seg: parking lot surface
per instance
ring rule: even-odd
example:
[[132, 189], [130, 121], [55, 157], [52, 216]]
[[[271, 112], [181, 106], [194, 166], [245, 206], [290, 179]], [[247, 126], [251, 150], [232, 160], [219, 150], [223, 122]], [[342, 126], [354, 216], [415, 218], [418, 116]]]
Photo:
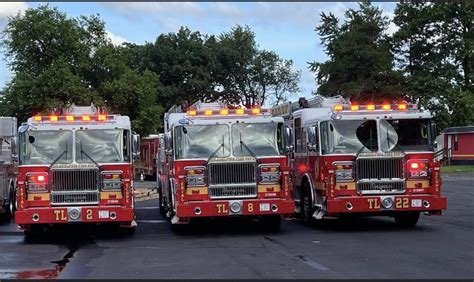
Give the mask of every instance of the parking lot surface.
[[329, 220], [311, 228], [305, 227], [299, 219], [284, 220], [280, 232], [270, 232], [261, 228], [258, 222], [243, 220], [209, 220], [190, 225], [183, 232], [173, 233], [168, 222], [159, 215], [157, 198], [145, 199], [137, 203], [138, 228], [133, 236], [117, 235], [106, 229], [91, 229], [78, 225], [50, 229], [40, 238], [32, 242], [26, 242], [21, 231], [12, 223], [0, 225], [0, 278], [318, 278], [472, 278], [474, 274], [474, 246], [473, 242], [474, 216], [474, 175], [470, 174], [443, 175], [443, 193], [448, 199], [448, 208], [443, 216], [422, 216], [415, 229], [403, 229], [397, 226], [392, 218], [378, 217], [359, 218], [351, 220]]

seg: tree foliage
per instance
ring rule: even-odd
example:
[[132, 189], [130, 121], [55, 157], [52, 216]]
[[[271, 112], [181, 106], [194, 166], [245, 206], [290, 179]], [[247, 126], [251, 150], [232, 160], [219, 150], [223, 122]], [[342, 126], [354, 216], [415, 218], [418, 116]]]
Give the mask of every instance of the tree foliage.
[[473, 78], [473, 48], [474, 36], [472, 30], [474, 15], [473, 5], [467, 1], [460, 1], [451, 3], [437, 2], [433, 3], [417, 2], [410, 2], [398, 4], [395, 10], [394, 22], [399, 28], [393, 37], [393, 50], [396, 56], [398, 67], [403, 71], [406, 82], [406, 90], [412, 101], [417, 102], [433, 112], [436, 120], [441, 128], [449, 126], [460, 126], [474, 123], [474, 98], [472, 82]]
[[382, 15], [382, 10], [366, 1], [359, 3], [359, 10], [349, 9], [345, 12], [345, 21], [341, 23], [334, 14], [321, 13], [321, 24], [315, 28], [330, 60], [323, 62], [310, 62], [310, 68], [316, 75], [319, 86], [317, 92], [324, 96], [332, 96], [339, 95], [358, 100], [392, 98], [402, 95], [402, 80], [400, 74], [393, 69], [393, 56], [390, 51], [390, 44], [385, 32], [388, 25], [388, 19]]
[[34, 114], [51, 112], [55, 108], [62, 108], [71, 104], [84, 105], [94, 104], [107, 107], [109, 111], [130, 116], [134, 130], [144, 135], [159, 132], [162, 122], [161, 118], [163, 111], [176, 104], [190, 105], [198, 100], [210, 101], [219, 100], [251, 106], [264, 104], [266, 97], [277, 103], [285, 99], [289, 93], [298, 91], [299, 71], [295, 71], [291, 60], [283, 60], [274, 52], [259, 49], [255, 41], [255, 34], [248, 28], [237, 27], [219, 36], [209, 36], [183, 27], [176, 33], [160, 34], [153, 43], [137, 44], [127, 43], [115, 47], [107, 37], [104, 23], [97, 15], [71, 18], [56, 8], [43, 5], [33, 9], [27, 9], [24, 15], [19, 14], [10, 18], [3, 34], [2, 44], [8, 63], [15, 75], [2, 91], [0, 109], [3, 115], [17, 116], [21, 122]]

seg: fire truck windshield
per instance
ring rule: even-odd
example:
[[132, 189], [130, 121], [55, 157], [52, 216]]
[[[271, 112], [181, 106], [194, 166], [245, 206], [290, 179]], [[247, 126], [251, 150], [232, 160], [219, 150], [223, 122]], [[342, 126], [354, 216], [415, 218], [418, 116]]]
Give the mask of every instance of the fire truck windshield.
[[75, 143], [76, 149], [76, 162], [81, 163], [88, 163], [92, 162], [103, 163], [113, 163], [128, 162], [129, 160], [127, 134], [122, 130], [109, 129], [111, 130], [76, 130], [76, 139]]
[[321, 148], [323, 154], [352, 154], [364, 151], [378, 151], [377, 128], [377, 124], [375, 120], [338, 120], [336, 121], [326, 121], [321, 123]]
[[56, 163], [60, 164], [71, 163], [73, 158], [72, 152], [73, 146], [73, 135], [72, 131], [65, 130], [63, 131], [56, 131], [29, 131], [20, 134], [20, 165], [50, 164], [57, 159]]
[[244, 123], [242, 124], [236, 124], [232, 125], [233, 155], [238, 157], [245, 156], [262, 156], [272, 156], [280, 154], [277, 139], [277, 123]]
[[184, 126], [178, 126], [174, 128], [175, 132], [176, 159], [190, 159], [215, 157], [226, 157], [230, 155], [230, 139], [229, 126], [225, 125], [188, 125]]
[[380, 141], [382, 151], [405, 151], [432, 150], [432, 141], [434, 137], [431, 128], [431, 121], [428, 119], [393, 119], [389, 120], [380, 120]]

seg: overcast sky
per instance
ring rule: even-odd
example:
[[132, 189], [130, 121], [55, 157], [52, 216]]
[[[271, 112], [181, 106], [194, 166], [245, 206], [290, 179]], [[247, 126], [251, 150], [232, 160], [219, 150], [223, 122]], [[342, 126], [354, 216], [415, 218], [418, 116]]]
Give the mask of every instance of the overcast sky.
[[[301, 95], [308, 96], [316, 87], [314, 76], [307, 68], [309, 61], [324, 61], [326, 57], [317, 35], [314, 29], [319, 23], [321, 12], [332, 12], [342, 19], [344, 10], [357, 7], [357, 3], [351, 2], [277, 3], [262, 2], [238, 3], [226, 2], [129, 2], [99, 2], [69, 3], [53, 2], [48, 5], [57, 7], [62, 11], [73, 17], [84, 15], [99, 14], [101, 19], [105, 21], [109, 36], [115, 43], [130, 42], [141, 44], [147, 42], [153, 42], [159, 34], [178, 31], [181, 26], [186, 26], [193, 30], [208, 34], [218, 34], [228, 31], [236, 24], [247, 25], [256, 33], [256, 40], [260, 48], [274, 51], [285, 59], [293, 59], [296, 68], [302, 71], [302, 75], [300, 84], [302, 89]], [[0, 2], [0, 29], [3, 30], [9, 16], [14, 15], [30, 7], [35, 7], [46, 3], [24, 2]], [[0, 89], [4, 87], [6, 82], [10, 80], [12, 75], [5, 63], [3, 50], [0, 50]], [[396, 3], [381, 2], [373, 4], [382, 7], [385, 15], [392, 17]], [[388, 30], [389, 34], [395, 30], [393, 24]]]

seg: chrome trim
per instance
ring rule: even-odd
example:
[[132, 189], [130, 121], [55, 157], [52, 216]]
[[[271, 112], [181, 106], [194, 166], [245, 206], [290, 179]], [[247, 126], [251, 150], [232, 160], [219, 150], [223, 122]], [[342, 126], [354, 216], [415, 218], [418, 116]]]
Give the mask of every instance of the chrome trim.
[[[228, 199], [233, 198], [231, 199], [238, 198], [257, 198], [257, 184], [228, 184], [226, 185], [210, 185], [208, 189], [209, 197], [212, 199]], [[238, 188], [243, 189], [243, 193], [237, 190]]]

